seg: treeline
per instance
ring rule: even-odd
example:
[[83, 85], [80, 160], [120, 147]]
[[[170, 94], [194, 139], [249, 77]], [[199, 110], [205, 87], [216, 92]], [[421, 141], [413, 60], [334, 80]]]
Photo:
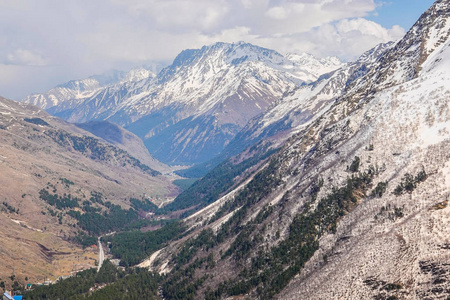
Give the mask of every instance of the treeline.
[[[213, 219], [214, 221], [227, 213], [241, 207], [219, 229], [216, 234], [210, 230], [205, 230], [194, 239], [187, 241], [184, 246], [173, 258], [174, 267], [163, 285], [163, 294], [166, 299], [195, 299], [199, 296], [198, 292], [207, 278], [195, 278], [196, 270], [203, 268], [213, 268], [216, 264], [211, 249], [225, 242], [233, 235], [238, 234], [227, 250], [218, 259], [226, 259], [232, 257], [236, 264], [245, 266], [236, 278], [222, 281], [214, 290], [209, 288], [205, 291], [204, 298], [211, 300], [226, 297], [254, 293], [257, 298], [268, 299], [279, 293], [302, 268], [318, 249], [320, 237], [328, 232], [335, 233], [337, 226], [338, 220], [353, 208], [360, 197], [364, 197], [371, 185], [376, 172], [375, 168], [371, 167], [365, 172], [354, 172], [347, 180], [346, 184], [339, 188], [333, 188], [329, 194], [318, 201], [317, 206], [305, 206], [305, 210], [297, 215], [289, 226], [289, 234], [287, 238], [271, 249], [265, 249], [260, 246], [264, 239], [266, 227], [263, 222], [275, 211], [271, 205], [265, 206], [255, 218], [246, 224], [242, 224], [249, 212], [249, 209], [282, 183], [280, 178], [275, 170], [277, 163], [274, 159], [262, 172], [258, 173], [250, 183], [231, 201], [224, 204]], [[311, 187], [309, 194], [311, 198], [311, 203], [316, 201], [318, 193], [323, 185], [323, 180], [318, 179]], [[278, 205], [282, 204], [289, 196], [285, 195]], [[255, 256], [255, 249], [259, 250]]]
[[76, 236], [71, 239], [76, 243], [80, 244], [83, 248], [85, 248], [89, 246], [94, 245], [97, 243], [97, 238], [93, 236], [85, 235], [87, 234], [81, 231], [76, 235]]
[[164, 281], [162, 285], [162, 291], [164, 299], [182, 299], [191, 300], [198, 299], [197, 292], [202, 286], [204, 282], [208, 279], [208, 275], [196, 279], [195, 277], [196, 271], [205, 268], [213, 268], [215, 265], [214, 257], [212, 251], [207, 257], [197, 258], [192, 262], [191, 261], [200, 249], [207, 251], [211, 249], [216, 243], [216, 237], [211, 229], [208, 228], [202, 231], [196, 238], [192, 238], [185, 242], [182, 248], [173, 258], [174, 267], [169, 275]]
[[[330, 194], [320, 200], [315, 210], [306, 210], [295, 217], [289, 228], [289, 236], [277, 246], [268, 251], [262, 251], [252, 258], [250, 268], [243, 269], [236, 282], [222, 284], [222, 290], [218, 289], [212, 294], [216, 296], [223, 294], [234, 295], [249, 293], [253, 288], [257, 287], [258, 297], [266, 299], [272, 297], [284, 288], [290, 281], [303, 267], [319, 247], [319, 237], [328, 232], [335, 233], [338, 220], [354, 207], [358, 199], [356, 195], [362, 192], [366, 192], [371, 184], [376, 170], [371, 167], [368, 171], [359, 173], [348, 178], [346, 184], [340, 188], [333, 188]], [[247, 253], [234, 253], [236, 257], [241, 257]]]
[[271, 155], [275, 151], [269, 151], [263, 154], [257, 154], [241, 162], [236, 164], [228, 160], [228, 161], [222, 163], [216, 167], [201, 179], [196, 181], [186, 190], [177, 196], [175, 200], [164, 207], [159, 213], [164, 213], [184, 209], [195, 206], [195, 208], [184, 214], [182, 217], [189, 215], [215, 201], [225, 192], [231, 188], [235, 183], [235, 178], [240, 175], [260, 161]]
[[48, 126], [50, 126], [47, 122], [40, 118], [24, 118], [24, 121], [37, 125]]
[[178, 179], [173, 181], [173, 184], [177, 186], [183, 191], [187, 190], [190, 186], [198, 180], [198, 178], [188, 178], [184, 179]]
[[61, 210], [63, 210], [67, 208], [72, 208], [79, 207], [78, 203], [82, 200], [78, 199], [80, 198], [72, 197], [71, 194], [60, 196], [56, 194], [51, 194], [45, 189], [41, 189], [39, 192], [39, 197], [50, 205], [55, 207]]
[[131, 266], [139, 263], [155, 251], [164, 247], [168, 241], [172, 240], [180, 236], [186, 229], [180, 222], [176, 221], [170, 223], [163, 227], [154, 231], [146, 232], [144, 233], [139, 231], [125, 232], [102, 238], [104, 242], [109, 242], [110, 250], [113, 255], [121, 260], [121, 265], [126, 266]]
[[77, 225], [91, 235], [97, 235], [107, 233], [114, 231], [128, 231], [141, 228], [150, 225], [151, 221], [145, 219], [139, 218], [138, 211], [142, 211], [153, 212], [158, 210], [158, 207], [153, 203], [147, 199], [142, 200], [131, 198], [130, 201], [132, 208], [127, 210], [123, 209], [118, 205], [111, 204], [109, 201], [103, 202], [101, 193], [93, 192], [91, 196], [90, 200], [103, 205], [109, 209], [102, 213], [100, 208], [92, 207], [88, 201], [83, 202], [83, 215], [78, 211], [72, 210], [67, 213], [78, 221]]
[[394, 190], [394, 195], [399, 196], [406, 192], [408, 193], [412, 193], [412, 191], [416, 188], [418, 184], [426, 180], [428, 176], [426, 172], [422, 169], [416, 176], [410, 175], [412, 174], [407, 173], [402, 177], [401, 181]]
[[11, 205], [4, 201], [3, 203], [2, 203], [5, 208], [2, 207], [2, 211], [8, 211], [10, 213], [19, 213], [19, 210], [21, 209], [17, 208], [17, 209]]
[[[110, 299], [159, 299], [158, 294], [158, 284], [162, 278], [158, 274], [152, 273], [145, 269], [134, 268], [123, 271], [119, 270], [107, 259], [103, 264], [98, 273], [93, 269], [86, 270], [78, 273], [74, 276], [64, 280], [60, 280], [52, 285], [46, 286], [35, 286], [33, 290], [24, 293], [24, 299], [85, 299], [97, 300]], [[89, 289], [107, 285], [90, 293]]]
[[161, 279], [160, 275], [156, 273], [150, 272], [146, 269], [136, 268], [129, 270], [129, 275], [119, 280], [113, 284], [107, 286], [95, 292], [86, 299], [92, 300], [119, 300], [126, 299], [135, 300], [160, 299], [158, 292], [159, 283]]
[[[91, 245], [94, 240], [98, 235], [115, 231], [128, 231], [141, 228], [149, 225], [151, 221], [139, 217], [138, 211], [157, 211], [158, 207], [147, 199], [142, 200], [131, 198], [130, 201], [132, 208], [126, 210], [121, 208], [121, 206], [112, 204], [110, 201], [105, 201], [104, 197], [101, 192], [92, 191], [89, 200], [82, 200], [69, 194], [65, 194], [61, 196], [57, 194], [52, 194], [46, 189], [42, 189], [39, 193], [41, 199], [50, 205], [60, 210], [64, 210], [69, 209], [66, 214], [77, 220], [77, 225], [85, 232], [80, 232], [73, 240], [85, 247]], [[60, 224], [62, 223], [63, 213], [58, 213], [49, 208], [48, 210], [52, 216], [58, 216]], [[81, 208], [76, 211], [72, 208]]]
[[124, 210], [118, 205], [111, 205], [108, 211], [102, 213], [90, 211], [85, 211], [82, 215], [79, 211], [71, 210], [66, 213], [78, 221], [77, 225], [91, 235], [97, 235], [114, 231], [123, 230], [129, 230], [143, 227], [148, 224], [148, 221], [144, 219], [139, 219], [138, 214], [134, 209]]
[[[208, 262], [208, 258], [197, 258], [192, 262], [194, 258], [200, 250], [208, 251], [215, 246], [226, 241], [227, 238], [238, 233], [243, 227], [241, 223], [247, 214], [251, 206], [258, 202], [266, 196], [282, 183], [280, 176], [276, 172], [277, 161], [273, 160], [261, 171], [254, 178], [232, 201], [225, 203], [213, 218], [215, 220], [238, 207], [241, 207], [220, 228], [215, 235], [212, 230], [204, 230], [194, 239], [188, 240], [180, 251], [174, 256], [173, 261], [175, 267], [163, 285], [163, 294], [166, 299], [196, 299], [197, 290], [202, 286], [205, 278], [194, 280], [196, 270], [207, 266], [212, 267], [214, 260]], [[238, 244], [236, 248], [241, 248]]]
[[158, 206], [154, 204], [154, 203], [147, 199], [141, 200], [134, 198], [130, 198], [130, 203], [132, 207], [136, 210], [141, 210], [147, 212], [155, 212], [158, 210]]

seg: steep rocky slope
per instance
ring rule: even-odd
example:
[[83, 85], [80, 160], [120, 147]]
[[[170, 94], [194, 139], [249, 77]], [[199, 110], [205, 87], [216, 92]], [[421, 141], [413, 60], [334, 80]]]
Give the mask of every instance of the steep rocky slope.
[[266, 142], [271, 142], [275, 148], [283, 143], [294, 134], [309, 125], [327, 111], [341, 95], [345, 92], [347, 87], [369, 71], [377, 66], [376, 61], [386, 50], [393, 46], [392, 41], [391, 43], [381, 44], [366, 52], [356, 61], [345, 65], [341, 68], [320, 77], [315, 81], [309, 84], [301, 86], [286, 94], [264, 113], [250, 120], [246, 125], [236, 136], [225, 149], [222, 154], [223, 159], [227, 158], [242, 151], [246, 148], [262, 140]]
[[402, 40], [385, 51], [369, 70], [347, 85], [342, 92], [318, 118], [307, 124], [288, 140], [282, 148], [255, 171], [242, 178], [235, 189], [187, 219], [186, 224], [195, 231], [152, 256], [151, 268], [170, 274], [161, 291], [167, 300], [178, 297], [216, 299], [231, 297], [294, 299], [445, 299], [450, 295], [448, 278], [449, 240], [448, 224], [450, 213], [448, 204], [450, 189], [449, 166], [450, 100], [450, 22], [450, 5], [448, 1], [438, 0], [419, 20]]
[[[162, 201], [173, 198], [177, 192], [177, 188], [171, 184], [169, 179], [150, 168], [124, 150], [109, 143], [76, 126], [54, 117], [36, 107], [0, 98], [0, 219], [3, 228], [0, 232], [0, 259], [2, 263], [0, 270], [0, 278], [10, 284], [8, 277], [14, 274], [19, 281], [23, 283], [26, 276], [32, 282], [42, 282], [46, 278], [54, 279], [60, 275], [69, 275], [72, 271], [93, 266], [97, 254], [95, 249], [90, 248], [83, 250], [80, 245], [73, 242], [73, 238], [82, 231], [95, 235], [94, 230], [67, 213], [72, 209], [83, 213], [100, 211], [104, 215], [112, 209], [127, 214], [131, 197], [140, 199], [144, 196], [158, 199]], [[124, 210], [120, 211], [115, 205], [120, 205]]]
[[[265, 149], [277, 148], [281, 145], [290, 137], [310, 124], [328, 110], [333, 103], [344, 93], [347, 87], [376, 66], [375, 62], [380, 55], [395, 44], [391, 43], [381, 44], [363, 53], [357, 61], [346, 64], [338, 69], [318, 77], [316, 81], [296, 88], [292, 91], [285, 94], [264, 112], [249, 120], [244, 127], [216, 157], [187, 169], [180, 171], [181, 175], [189, 177], [201, 177], [225, 160], [239, 153], [252, 145], [257, 145], [261, 140], [265, 144], [271, 144], [270, 148], [265, 145]], [[304, 59], [297, 60], [305, 67], [313, 65], [320, 73], [321, 68], [317, 67], [308, 55], [295, 55]]]
[[[258, 164], [259, 158], [266, 157], [266, 153], [282, 146], [291, 136], [307, 127], [329, 110], [332, 105], [345, 93], [347, 87], [366, 74], [371, 69], [377, 67], [376, 60], [388, 49], [393, 46], [393, 42], [385, 44], [381, 44], [363, 54], [356, 62], [350, 63], [331, 73], [326, 74], [313, 83], [299, 87], [290, 93], [288, 93], [264, 113], [250, 120], [247, 124], [232, 140], [219, 155], [208, 161], [183, 170], [178, 171], [179, 174], [188, 177], [202, 177], [215, 167], [219, 166], [213, 174], [223, 172], [224, 161], [238, 154], [240, 159], [233, 159], [239, 161], [232, 168], [234, 173], [244, 165], [248, 168], [253, 164]], [[185, 202], [192, 203], [194, 198], [198, 201], [206, 197], [207, 193], [194, 192], [194, 186], [191, 189], [180, 194], [168, 208], [177, 207], [186, 207]], [[197, 182], [196, 189], [212, 179], [210, 174]], [[233, 185], [226, 186], [222, 185], [222, 191], [229, 190]], [[229, 174], [221, 174], [220, 177], [227, 177]], [[243, 151], [251, 146], [251, 151]]]

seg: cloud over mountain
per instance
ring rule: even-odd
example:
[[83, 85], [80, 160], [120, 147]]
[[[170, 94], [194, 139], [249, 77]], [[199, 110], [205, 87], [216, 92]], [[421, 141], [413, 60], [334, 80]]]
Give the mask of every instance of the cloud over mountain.
[[8, 74], [9, 82], [0, 82], [0, 94], [14, 98], [19, 98], [33, 92], [43, 91], [59, 83], [75, 78], [80, 78], [109, 69], [127, 69], [152, 61], [171, 61], [182, 49], [195, 48], [218, 41], [231, 42], [242, 40], [276, 50], [282, 53], [294, 50], [309, 52], [317, 56], [337, 55], [345, 59], [353, 59], [378, 43], [399, 38], [405, 31], [398, 26], [386, 28], [365, 18], [375, 13], [378, 5], [375, 0], [278, 0], [274, 1], [236, 0], [225, 1], [187, 0], [152, 1], [120, 0], [79, 1], [66, 2], [18, 0], [0, 3], [0, 61], [0, 79]]

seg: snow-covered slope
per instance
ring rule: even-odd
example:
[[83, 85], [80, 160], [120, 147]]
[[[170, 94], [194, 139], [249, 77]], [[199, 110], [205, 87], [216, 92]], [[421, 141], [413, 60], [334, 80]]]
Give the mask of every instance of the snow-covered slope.
[[248, 145], [259, 140], [276, 136], [271, 140], [275, 145], [279, 145], [296, 132], [303, 129], [329, 109], [338, 98], [346, 94], [352, 97], [360, 97], [374, 93], [380, 90], [416, 77], [422, 68], [422, 63], [427, 60], [429, 55], [447, 39], [450, 26], [438, 9], [425, 12], [422, 17], [411, 29], [401, 41], [394, 43], [381, 44], [363, 54], [356, 62], [350, 63], [310, 84], [298, 88], [278, 102], [265, 113], [249, 122], [232, 143], [234, 148], [238, 144]]
[[136, 90], [140, 88], [148, 80], [152, 80], [155, 76], [155, 74], [144, 68], [138, 68], [125, 73], [122, 79], [118, 82], [104, 86], [91, 92], [76, 98], [68, 98], [57, 105], [46, 110], [52, 114], [72, 122], [83, 122], [91, 120], [102, 120], [109, 115], [111, 110], [115, 110], [118, 105], [136, 93]]
[[394, 42], [381, 44], [366, 52], [355, 62], [349, 63], [338, 69], [322, 76], [316, 81], [307, 85], [304, 85], [287, 94], [270, 108], [263, 114], [249, 121], [245, 127], [232, 142], [232, 147], [237, 147], [237, 144], [249, 145], [263, 139], [270, 139], [275, 145], [279, 145], [295, 133], [302, 129], [318, 118], [329, 109], [332, 104], [345, 92], [347, 87], [354, 81], [364, 75], [371, 69], [376, 66], [375, 61], [388, 49], [394, 46]]
[[94, 91], [100, 88], [99, 82], [94, 79], [89, 78], [83, 80], [71, 81], [66, 84], [57, 87], [51, 90], [44, 94], [33, 94], [28, 96], [24, 99], [22, 101], [26, 103], [35, 105], [43, 109], [48, 109], [52, 107], [56, 106], [62, 103], [67, 99], [79, 99], [91, 94]]
[[[415, 40], [409, 47], [403, 47], [405, 40], [397, 46], [401, 54], [410, 53], [415, 55], [400, 55], [385, 68], [397, 68], [397, 72], [389, 73], [377, 86], [391, 86], [375, 93], [369, 103], [348, 118], [354, 137], [338, 149], [341, 153], [355, 152], [365, 163], [383, 165], [383, 170], [376, 182], [388, 182], [387, 193], [380, 198], [365, 198], [356, 209], [342, 220], [336, 234], [323, 237], [320, 250], [307, 265], [302, 276], [293, 281], [280, 299], [304, 298], [319, 299], [332, 297], [352, 299], [382, 298], [395, 297], [407, 299], [445, 299], [448, 295], [448, 247], [450, 211], [447, 204], [450, 193], [449, 169], [450, 161], [450, 74], [449, 9], [448, 2], [438, 1], [411, 30], [406, 37], [406, 41]], [[423, 169], [429, 174], [425, 182], [416, 185], [415, 190], [396, 195], [395, 190], [404, 182], [408, 173], [416, 176]], [[345, 176], [334, 168], [323, 174], [337, 180]], [[373, 144], [373, 151], [363, 150]], [[324, 265], [322, 256], [329, 257]], [[422, 37], [418, 40], [412, 34], [418, 34]]]
[[32, 94], [23, 99], [22, 102], [35, 105], [43, 109], [48, 110], [58, 106], [67, 106], [67, 103], [76, 103], [71, 105], [73, 106], [82, 102], [87, 98], [92, 97], [100, 90], [119, 84], [124, 84], [128, 82], [136, 82], [151, 77], [155, 76], [152, 72], [144, 68], [139, 68], [126, 72], [114, 70], [107, 72], [101, 75], [95, 75], [85, 79], [79, 80], [73, 80], [63, 84], [59, 85], [45, 93], [41, 94]]
[[92, 120], [109, 120], [118, 124], [125, 126], [145, 140], [147, 147], [154, 156], [166, 162], [177, 163], [188, 163], [204, 161], [219, 153], [250, 119], [271, 107], [285, 93], [292, 90], [301, 84], [315, 80], [324, 72], [329, 72], [344, 65], [335, 58], [329, 58], [318, 60], [308, 55], [292, 55], [285, 57], [275, 51], [240, 42], [235, 44], [219, 43], [199, 49], [185, 50], [176, 57], [173, 64], [163, 69], [156, 78], [150, 78], [142, 80], [132, 80], [99, 89], [84, 97], [69, 98], [48, 109], [49, 112], [72, 122], [82, 122]]
[[[183, 272], [195, 275], [184, 282], [196, 282], [205, 275], [209, 277], [196, 291], [198, 297], [223, 298], [238, 296], [243, 298], [314, 299], [446, 299], [450, 294], [449, 269], [450, 173], [450, 2], [438, 0], [420, 19], [401, 41], [385, 50], [378, 58], [371, 59], [373, 65], [356, 77], [319, 117], [303, 127], [255, 173], [242, 180], [235, 191], [228, 191], [219, 204], [213, 204], [185, 222], [192, 228], [199, 227], [187, 244], [179, 240], [157, 254], [154, 269], [169, 272], [170, 283], [163, 291], [163, 296], [170, 296], [174, 286], [179, 290], [191, 288], [188, 284], [183, 285]], [[175, 268], [178, 248], [180, 259], [189, 250], [191, 264], [181, 264]]]
[[[197, 50], [185, 51], [176, 58], [173, 65], [162, 71], [158, 76], [158, 82], [129, 100], [111, 119], [116, 122], [123, 121], [124, 116], [139, 120], [127, 127], [145, 138], [146, 144], [154, 156], [166, 162], [200, 162], [217, 155], [251, 118], [265, 111], [286, 92], [295, 88], [302, 80], [282, 69], [286, 60], [277, 52], [242, 43], [232, 44], [219, 43]], [[157, 124], [153, 123], [159, 116], [161, 120]]]

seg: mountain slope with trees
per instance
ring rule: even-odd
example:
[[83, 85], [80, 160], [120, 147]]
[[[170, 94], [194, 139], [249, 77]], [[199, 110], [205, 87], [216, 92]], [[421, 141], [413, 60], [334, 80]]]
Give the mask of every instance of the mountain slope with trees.
[[222, 299], [234, 296], [263, 299], [371, 299], [416, 299], [448, 297], [448, 240], [449, 152], [450, 109], [449, 105], [450, 59], [450, 7], [448, 1], [438, 0], [418, 21], [401, 41], [390, 47], [379, 56], [370, 70], [350, 83], [323, 114], [289, 138], [286, 143], [249, 177], [214, 203], [186, 219], [185, 223], [193, 232], [158, 252], [151, 269], [166, 273], [168, 277], [162, 285], [164, 299]]
[[[171, 183], [170, 178], [151, 168], [126, 151], [74, 125], [52, 116], [36, 107], [0, 98], [0, 180], [2, 184], [0, 191], [0, 218], [3, 228], [0, 232], [0, 258], [4, 263], [0, 271], [0, 278], [10, 287], [14, 281], [25, 283], [25, 278], [32, 282], [43, 282], [45, 278], [54, 279], [61, 275], [70, 275], [72, 271], [94, 266], [97, 252], [94, 248], [85, 249], [81, 247], [96, 244], [97, 235], [124, 228], [138, 228], [147, 221], [139, 217], [139, 209], [129, 198], [136, 198], [140, 201], [145, 197], [155, 199], [158, 204], [174, 197], [178, 192], [178, 188]], [[85, 260], [81, 264], [76, 258]]]

